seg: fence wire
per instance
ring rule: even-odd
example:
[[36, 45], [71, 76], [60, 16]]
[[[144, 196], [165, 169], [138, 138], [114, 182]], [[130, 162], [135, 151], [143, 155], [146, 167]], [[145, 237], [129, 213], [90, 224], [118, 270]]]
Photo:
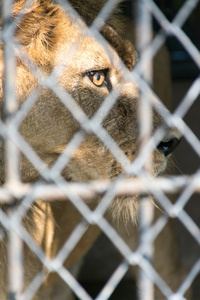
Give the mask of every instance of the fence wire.
[[[200, 158], [200, 141], [183, 119], [185, 115], [193, 104], [200, 92], [200, 77], [196, 78], [180, 104], [171, 115], [152, 89], [152, 60], [166, 41], [167, 36], [171, 35], [178, 39], [189, 54], [196, 65], [200, 67], [200, 52], [181, 28], [198, 5], [199, 0], [189, 0], [184, 2], [173, 20], [169, 21], [153, 0], [137, 0], [136, 26], [138, 31], [137, 47], [139, 51], [139, 60], [133, 70], [129, 71], [121, 59], [115, 60], [115, 52], [100, 32], [110, 15], [120, 2], [116, 0], [107, 0], [90, 26], [86, 25], [77, 12], [68, 1], [56, 1], [61, 7], [84, 37], [91, 37], [98, 41], [112, 62], [113, 66], [125, 81], [137, 82], [140, 92], [139, 122], [140, 136], [139, 152], [135, 160], [131, 161], [113, 138], [102, 125], [121, 95], [122, 89], [120, 85], [113, 88], [93, 116], [89, 118], [70, 93], [59, 84], [59, 77], [74, 58], [75, 54], [81, 45], [82, 39], [73, 43], [67, 53], [63, 54], [51, 73], [47, 75], [34, 61], [15, 37], [16, 28], [24, 18], [23, 12], [29, 9], [34, 1], [26, 1], [18, 19], [12, 19], [12, 0], [2, 0], [1, 8], [2, 18], [1, 36], [4, 65], [3, 85], [4, 93], [0, 122], [0, 151], [4, 151], [4, 168], [5, 178], [0, 187], [0, 222], [1, 226], [0, 237], [1, 244], [7, 239], [7, 258], [6, 269], [2, 269], [9, 287], [1, 300], [10, 299], [33, 299], [50, 273], [57, 273], [79, 299], [84, 300], [96, 299], [101, 300], [109, 299], [131, 266], [139, 267], [138, 284], [139, 290], [138, 299], [144, 300], [159, 299], [187, 299], [185, 295], [200, 271], [200, 258], [196, 261], [175, 291], [165, 281], [153, 265], [156, 240], [171, 218], [177, 218], [184, 226], [199, 245], [200, 243], [200, 228], [184, 208], [193, 195], [200, 192], [200, 177], [199, 168], [193, 175], [161, 176], [155, 178], [151, 176], [155, 145], [159, 145], [165, 135], [163, 127], [158, 127], [152, 136], [152, 111], [156, 110], [168, 126], [178, 129]], [[80, 127], [53, 165], [47, 165], [19, 131], [21, 125], [38, 100], [43, 88], [53, 91], [65, 108], [69, 111]], [[82, 238], [89, 225], [96, 225], [107, 237], [122, 256], [122, 260], [97, 296], [93, 299], [70, 270], [64, 264]], [[83, 218], [76, 226], [55, 257], [51, 258], [39, 245], [23, 224], [23, 220], [30, 209], [39, 200], [43, 203], [52, 203], [56, 201], [71, 202]], [[63, 170], [70, 162], [74, 154], [88, 134], [94, 134], [109, 151], [122, 169], [122, 174], [113, 180], [94, 179], [88, 182], [78, 182], [66, 181], [63, 175]], [[114, 199], [118, 196], [131, 196], [140, 195], [139, 222], [138, 230], [140, 235], [138, 247], [133, 251], [104, 215]], [[30, 72], [34, 75], [37, 85], [20, 107], [15, 93], [16, 79], [16, 55]], [[31, 282], [24, 288], [26, 273], [24, 268], [25, 254], [25, 243], [44, 266], [44, 271], [39, 270]], [[20, 174], [20, 157], [22, 153], [40, 174], [40, 179], [35, 182], [23, 183]], [[165, 213], [153, 223], [155, 207], [149, 194], [153, 196]], [[87, 202], [101, 196], [101, 201], [93, 211], [88, 207]], [[152, 25], [153, 17], [160, 24], [160, 31], [153, 36]], [[180, 193], [174, 204], [167, 195]], [[159, 289], [163, 298], [155, 296], [154, 286]], [[152, 100], [153, 96], [159, 100], [159, 106]], [[43, 299], [59, 299], [47, 296]], [[72, 299], [65, 295], [65, 299]]]

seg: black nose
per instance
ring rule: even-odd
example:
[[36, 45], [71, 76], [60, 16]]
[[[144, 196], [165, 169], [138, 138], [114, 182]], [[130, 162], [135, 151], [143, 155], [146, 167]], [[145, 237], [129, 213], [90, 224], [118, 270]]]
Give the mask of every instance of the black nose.
[[173, 152], [176, 148], [180, 142], [180, 140], [176, 138], [174, 138], [166, 142], [160, 142], [160, 143], [157, 147], [157, 149], [161, 152], [166, 156], [167, 156]]

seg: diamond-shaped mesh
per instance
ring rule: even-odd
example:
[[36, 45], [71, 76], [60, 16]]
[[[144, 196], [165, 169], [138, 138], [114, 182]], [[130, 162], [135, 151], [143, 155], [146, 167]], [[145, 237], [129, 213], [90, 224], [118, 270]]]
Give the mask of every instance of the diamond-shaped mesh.
[[[184, 118], [199, 96], [200, 88], [200, 77], [195, 78], [179, 105], [170, 113], [152, 87], [153, 60], [170, 35], [175, 37], [185, 50], [195, 65], [200, 68], [200, 54], [198, 49], [183, 30], [183, 26], [199, 4], [198, 0], [185, 0], [171, 22], [168, 19], [154, 0], [138, 0], [135, 9], [136, 46], [139, 53], [139, 60], [131, 72], [122, 59], [115, 59], [116, 53], [101, 32], [104, 24], [121, 1], [107, 0], [92, 23], [88, 27], [80, 17], [78, 11], [79, 3], [84, 6], [84, 1], [77, 1], [77, 7], [66, 0], [55, 1], [69, 17], [71, 22], [82, 34], [83, 39], [75, 40], [67, 51], [63, 51], [52, 71], [47, 75], [15, 37], [16, 29], [24, 19], [24, 13], [28, 11], [35, 1], [27, 0], [17, 18], [11, 18], [12, 0], [2, 0], [1, 7], [2, 19], [1, 40], [3, 51], [4, 68], [3, 83], [4, 95], [0, 117], [0, 150], [3, 154], [2, 162], [4, 170], [0, 171], [0, 177], [5, 173], [5, 180], [1, 179], [0, 196], [0, 240], [3, 256], [7, 256], [6, 264], [2, 264], [1, 271], [9, 287], [2, 287], [1, 299], [71, 299], [70, 290], [78, 299], [85, 300], [93, 299], [104, 300], [109, 299], [127, 273], [132, 274], [132, 266], [137, 268], [138, 299], [144, 300], [159, 299], [199, 299], [190, 297], [187, 293], [200, 272], [200, 260], [199, 256], [185, 273], [174, 264], [167, 275], [165, 269], [168, 264], [167, 259], [174, 261], [173, 238], [169, 237], [168, 247], [159, 243], [159, 237], [164, 234], [172, 218], [177, 219], [186, 229], [199, 246], [200, 242], [200, 226], [185, 209], [194, 193], [199, 193], [200, 187], [199, 166], [192, 175], [161, 175], [155, 178], [151, 174], [155, 146], [159, 145], [166, 133], [161, 125], [152, 133], [152, 110], [161, 116], [168, 127], [176, 127], [199, 159], [200, 155], [200, 143], [199, 138], [190, 127]], [[140, 92], [137, 121], [141, 140], [136, 158], [132, 161], [112, 135], [108, 132], [103, 124], [115, 106], [122, 92], [123, 86], [118, 84], [108, 94], [91, 117], [73, 97], [73, 92], [67, 91], [58, 79], [74, 58], [86, 36], [95, 39], [106, 53], [115, 69], [124, 81], [136, 82]], [[37, 104], [43, 89], [49, 89], [59, 100], [75, 121], [78, 129], [63, 148], [62, 152], [52, 164], [41, 159], [40, 152], [33, 148], [21, 132], [23, 123]], [[64, 263], [72, 257], [76, 248], [91, 226], [103, 233], [120, 255], [121, 261], [112, 272], [98, 295], [94, 297], [84, 288], [75, 275], [79, 268], [75, 265], [69, 266]], [[121, 170], [120, 174], [111, 176], [111, 179], [94, 177], [82, 182], [64, 178], [65, 166], [69, 166], [76, 152], [84, 143], [88, 135], [95, 136], [101, 145], [108, 150], [109, 154]], [[38, 221], [44, 213], [46, 216], [46, 227], [51, 226], [54, 217], [48, 210], [49, 204], [58, 209], [56, 201], [63, 204], [63, 210], [70, 204], [79, 216], [79, 220], [65, 240], [61, 241], [59, 251], [54, 253], [44, 247], [30, 230], [28, 216], [37, 216]], [[115, 219], [112, 223], [107, 215], [117, 197], [124, 197], [124, 201], [132, 196], [134, 201], [136, 194], [139, 205], [139, 215], [133, 224], [121, 225], [125, 233], [126, 239]], [[29, 70], [37, 83], [20, 106], [15, 93], [17, 60], [23, 63], [25, 69]], [[22, 154], [39, 174], [37, 180], [24, 182], [20, 173], [20, 158]], [[37, 298], [45, 281], [56, 275], [63, 281], [56, 292], [42, 294]], [[42, 262], [42, 269], [33, 268], [31, 281], [27, 282], [26, 253], [31, 250], [35, 261]], [[132, 246], [132, 231], [139, 236], [137, 245]], [[125, 290], [121, 299], [133, 299], [134, 295], [128, 295]], [[154, 33], [152, 27], [153, 19], [160, 28]], [[97, 199], [95, 207], [90, 206], [93, 199]], [[159, 99], [160, 105], [155, 105], [154, 98]], [[176, 195], [175, 201], [171, 201], [170, 195]], [[59, 227], [55, 221], [55, 236]], [[185, 153], [185, 160], [192, 159]], [[157, 254], [156, 247], [161, 250]], [[7, 241], [7, 246], [5, 251], [5, 241]], [[43, 141], [38, 141], [41, 146]], [[46, 236], [46, 240], [51, 238]]]

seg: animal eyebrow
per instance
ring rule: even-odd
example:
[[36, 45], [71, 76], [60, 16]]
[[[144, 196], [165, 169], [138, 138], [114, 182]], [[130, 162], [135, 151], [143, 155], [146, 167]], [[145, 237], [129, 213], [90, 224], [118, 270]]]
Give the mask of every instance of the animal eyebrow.
[[96, 66], [88, 68], [89, 69], [84, 69], [82, 73], [82, 75], [84, 75], [90, 72], [94, 71], [95, 72], [99, 72], [97, 71], [102, 72], [100, 71], [107, 73], [110, 68], [111, 67], [104, 66], [106, 67], [98, 66], [96, 64]]

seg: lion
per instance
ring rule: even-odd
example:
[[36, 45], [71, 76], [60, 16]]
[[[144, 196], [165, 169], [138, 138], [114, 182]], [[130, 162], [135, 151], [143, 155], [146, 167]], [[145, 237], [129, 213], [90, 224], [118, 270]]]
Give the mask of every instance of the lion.
[[[50, 0], [36, 0], [28, 5], [25, 0], [15, 0], [12, 17], [16, 22], [15, 36], [17, 43], [15, 48], [16, 62], [16, 96], [20, 107], [24, 106], [28, 97], [34, 92], [38, 93], [37, 99], [21, 122], [19, 128], [20, 134], [31, 147], [43, 163], [40, 170], [31, 162], [25, 153], [21, 153], [20, 160], [20, 175], [23, 183], [34, 183], [41, 179], [41, 173], [45, 181], [51, 182], [52, 178], [45, 178], [45, 167], [52, 168], [76, 133], [81, 135], [81, 142], [61, 168], [58, 177], [70, 182], [87, 182], [91, 180], [114, 179], [125, 172], [109, 144], [105, 145], [101, 135], [109, 135], [111, 141], [116, 143], [126, 159], [133, 162], [138, 155], [140, 148], [138, 118], [137, 120], [139, 91], [138, 84], [128, 76], [135, 66], [137, 59], [137, 55], [131, 43], [120, 36], [119, 18], [116, 12], [100, 25], [99, 41], [87, 30], [87, 26], [91, 25], [106, 1], [88, 1], [70, 0], [70, 4], [81, 15], [79, 19], [69, 5], [64, 8]], [[71, 201], [62, 201], [56, 200], [49, 202], [38, 199], [29, 210], [23, 220], [23, 225], [49, 258], [53, 258], [57, 255], [77, 224], [82, 221], [83, 217]], [[45, 299], [54, 300], [71, 299], [67, 285], [55, 272], [49, 272], [27, 245], [24, 245], [24, 291], [39, 272], [43, 271], [43, 283], [33, 296], [35, 300]], [[163, 173], [170, 155], [179, 143], [181, 135], [175, 128], [168, 128], [159, 114], [154, 108], [152, 122], [152, 133], [162, 125], [164, 132], [162, 140], [156, 145], [152, 155], [152, 165], [151, 176], [156, 177]], [[114, 199], [107, 209], [112, 217], [125, 223], [135, 223], [138, 207], [138, 196], [125, 196]], [[99, 235], [100, 229], [96, 226], [90, 224], [83, 236], [76, 246], [69, 254], [63, 264], [68, 269], [77, 274], [76, 263], [82, 258]], [[1, 253], [0, 284], [0, 300], [7, 299], [6, 268], [6, 241], [2, 240], [0, 248]], [[101, 119], [101, 127], [92, 128], [89, 120], [93, 118], [105, 100], [112, 93], [117, 99]], [[177, 271], [177, 264], [174, 259], [169, 258], [164, 264], [172, 283], [177, 280], [173, 272]], [[0, 149], [0, 181], [2, 186], [6, 181], [4, 166], [5, 163], [3, 145]], [[1, 50], [1, 107], [4, 100], [3, 87], [3, 50]], [[100, 201], [98, 196], [87, 204], [90, 209], [94, 209]], [[159, 107], [159, 101], [149, 92], [150, 97], [154, 107]], [[6, 205], [1, 208], [6, 212]]]

